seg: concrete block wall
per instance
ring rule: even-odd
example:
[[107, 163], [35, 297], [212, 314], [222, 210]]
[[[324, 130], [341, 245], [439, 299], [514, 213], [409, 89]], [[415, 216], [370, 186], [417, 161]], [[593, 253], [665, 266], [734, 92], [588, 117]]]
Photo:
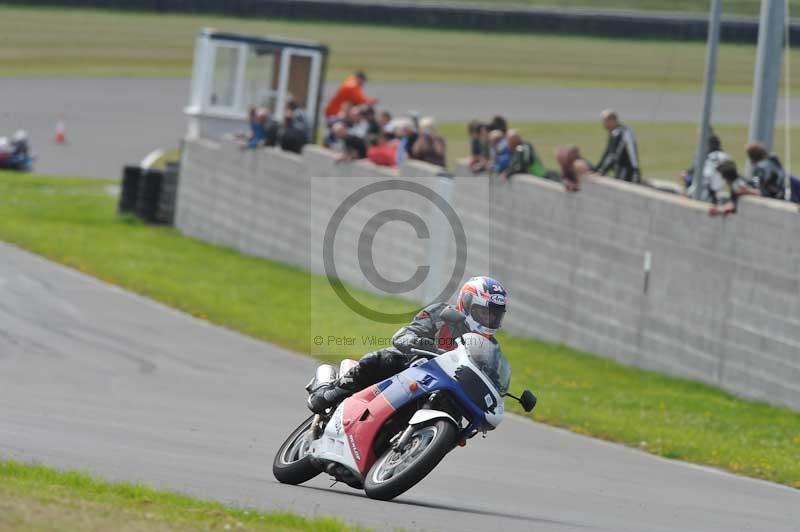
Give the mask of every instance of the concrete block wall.
[[[600, 177], [585, 183], [579, 193], [566, 193], [559, 184], [520, 175], [502, 185], [457, 169], [455, 178], [435, 177], [440, 169], [418, 162], [395, 171], [365, 163], [335, 164], [329, 151], [309, 146], [301, 157], [270, 150], [244, 153], [202, 141], [186, 142], [177, 205], [177, 227], [186, 234], [323, 273], [318, 247], [331, 212], [352, 190], [368, 183], [397, 178], [418, 180], [447, 198], [461, 220], [467, 236], [467, 265], [463, 278], [486, 271], [505, 282], [512, 295], [506, 326], [512, 333], [559, 342], [626, 363], [712, 384], [744, 397], [800, 408], [800, 238], [800, 216], [795, 205], [755, 198], [742, 199], [739, 214], [725, 218], [709, 218], [705, 204]], [[399, 193], [382, 208], [404, 209], [418, 215], [431, 226], [431, 241], [420, 240], [400, 224], [377, 232], [374, 247], [377, 269], [396, 279], [407, 279], [418, 265], [432, 265], [431, 281], [410, 295], [420, 303], [428, 300], [455, 266], [455, 246], [447, 222], [430, 204]], [[364, 202], [337, 234], [337, 264], [341, 278], [369, 290], [356, 257], [357, 240], [365, 221], [382, 206]], [[645, 292], [644, 259], [649, 251], [653, 266]], [[348, 187], [328, 176], [348, 177]]]

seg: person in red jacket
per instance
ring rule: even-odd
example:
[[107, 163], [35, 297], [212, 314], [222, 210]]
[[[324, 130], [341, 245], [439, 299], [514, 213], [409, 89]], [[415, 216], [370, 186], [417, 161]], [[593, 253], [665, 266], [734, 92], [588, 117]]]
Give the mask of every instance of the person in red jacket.
[[367, 80], [366, 73], [359, 71], [354, 74], [346, 78], [326, 107], [325, 112], [325, 117], [332, 117], [338, 115], [341, 109], [343, 103], [347, 102], [354, 106], [364, 104], [373, 105], [377, 102], [377, 98], [367, 96], [363, 91], [363, 87]]

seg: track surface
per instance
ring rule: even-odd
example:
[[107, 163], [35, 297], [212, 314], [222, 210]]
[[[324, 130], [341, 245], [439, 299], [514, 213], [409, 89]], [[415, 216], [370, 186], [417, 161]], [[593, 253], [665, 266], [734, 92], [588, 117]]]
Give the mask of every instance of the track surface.
[[[119, 178], [123, 164], [137, 163], [154, 148], [176, 148], [187, 125], [182, 111], [188, 100], [189, 79], [60, 78], [33, 78], [28, 79], [1, 79], [0, 84], [0, 135], [8, 135], [18, 128], [27, 129], [31, 134], [34, 150], [40, 156], [35, 168], [42, 173], [113, 178]], [[434, 116], [440, 121], [466, 121], [475, 117], [487, 119], [498, 112], [513, 120], [597, 120], [600, 110], [609, 107], [618, 108], [625, 120], [640, 120], [658, 122], [695, 122], [699, 115], [701, 96], [696, 93], [609, 89], [576, 89], [549, 87], [513, 87], [435, 83], [370, 83], [367, 90], [380, 98], [380, 105], [398, 113], [413, 111]], [[718, 94], [716, 100], [714, 123], [748, 123], [751, 99], [747, 94]], [[61, 115], [66, 119], [68, 145], [52, 144], [55, 125]], [[327, 86], [328, 94], [338, 86], [331, 81]]]
[[639, 530], [800, 531], [800, 491], [666, 460], [513, 417], [485, 440], [477, 438], [451, 454], [429, 478], [393, 503], [371, 501], [357, 491], [329, 484], [322, 476], [302, 487], [280, 486], [271, 476], [271, 457], [285, 436], [306, 416], [303, 387], [316, 365], [312, 360], [211, 325], [0, 243], [0, 455], [61, 467], [86, 469], [107, 478], [133, 480], [251, 507], [291, 509], [306, 515], [332, 515], [380, 529], [492, 531]]

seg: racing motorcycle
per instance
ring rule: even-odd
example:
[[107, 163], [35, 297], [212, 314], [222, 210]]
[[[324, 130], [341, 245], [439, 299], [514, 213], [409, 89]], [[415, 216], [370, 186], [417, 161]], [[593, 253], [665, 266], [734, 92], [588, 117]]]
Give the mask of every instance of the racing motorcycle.
[[23, 130], [19, 130], [10, 137], [0, 137], [0, 169], [5, 169], [23, 171], [31, 171], [35, 157], [30, 152], [28, 134]]
[[[308, 418], [290, 435], [279, 449], [273, 463], [273, 475], [282, 483], [298, 485], [324, 472], [356, 489], [363, 489], [371, 499], [389, 500], [405, 492], [419, 482], [434, 469], [447, 453], [476, 435], [483, 434], [498, 427], [504, 416], [503, 397], [508, 396], [518, 401], [528, 413], [536, 406], [536, 397], [527, 389], [518, 398], [508, 393], [510, 367], [497, 344], [478, 334], [466, 333], [455, 340], [454, 350], [433, 352], [415, 349], [410, 352], [416, 356], [410, 367], [392, 377], [356, 393], [322, 415], [314, 415]], [[338, 369], [328, 364], [320, 365], [306, 390], [310, 393], [348, 371], [358, 363], [345, 359]], [[453, 308], [442, 312], [442, 319], [451, 322], [464, 321], [464, 315]]]

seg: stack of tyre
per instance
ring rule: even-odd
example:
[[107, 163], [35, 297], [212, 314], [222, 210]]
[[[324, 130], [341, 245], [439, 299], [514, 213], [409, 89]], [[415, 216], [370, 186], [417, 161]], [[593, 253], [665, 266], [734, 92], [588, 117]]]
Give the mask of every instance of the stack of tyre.
[[123, 172], [120, 197], [118, 207], [120, 214], [132, 214], [149, 223], [172, 225], [174, 221], [175, 205], [179, 172], [179, 163], [167, 163], [165, 169], [146, 169], [136, 166], [125, 166]]

